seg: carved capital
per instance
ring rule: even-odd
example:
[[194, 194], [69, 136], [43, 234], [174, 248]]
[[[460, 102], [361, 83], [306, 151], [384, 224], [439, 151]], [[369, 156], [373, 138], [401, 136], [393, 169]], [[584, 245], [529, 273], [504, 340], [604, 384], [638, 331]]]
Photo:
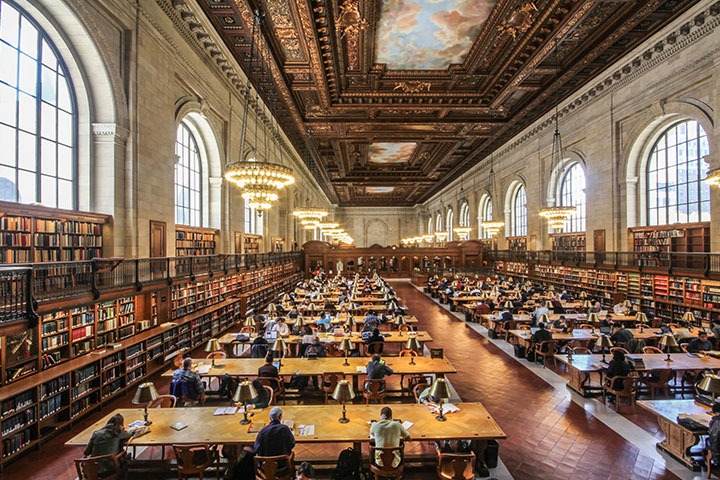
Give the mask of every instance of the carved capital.
[[127, 138], [129, 134], [129, 131], [123, 127], [113, 123], [93, 123], [91, 126], [93, 135], [96, 140], [111, 140], [124, 142]]
[[223, 177], [209, 177], [208, 180], [210, 188], [214, 187], [216, 188], [221, 186], [223, 181]]

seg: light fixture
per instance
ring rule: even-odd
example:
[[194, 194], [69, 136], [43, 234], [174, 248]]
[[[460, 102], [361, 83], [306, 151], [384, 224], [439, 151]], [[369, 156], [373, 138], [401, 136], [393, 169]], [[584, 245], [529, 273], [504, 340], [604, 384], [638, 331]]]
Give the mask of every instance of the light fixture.
[[277, 191], [267, 186], [253, 185], [254, 186], [245, 187], [242, 191], [241, 196], [248, 202], [248, 206], [257, 210], [260, 215], [264, 209], [265, 210], [271, 208], [273, 202], [279, 198]]
[[317, 219], [319, 220], [329, 215], [329, 213], [327, 210], [318, 208], [304, 208], [293, 211], [292, 215], [302, 219]]
[[431, 388], [429, 395], [438, 399], [439, 399], [439, 415], [434, 418], [439, 421], [446, 421], [446, 418], [443, 413], [443, 400], [450, 399], [450, 392], [447, 384], [444, 378], [437, 378], [434, 382]]
[[347, 418], [346, 413], [346, 402], [352, 401], [355, 395], [351, 385], [348, 380], [343, 379], [338, 381], [336, 385], [335, 389], [333, 393], [333, 399], [342, 403], [342, 417], [338, 420], [340, 424], [349, 422], [349, 418]]
[[720, 188], [720, 168], [716, 168], [708, 172], [708, 174], [704, 181], [708, 184], [708, 185], [713, 186]]
[[[208, 340], [208, 341], [205, 347], [205, 352], [213, 354], [217, 352], [222, 352], [222, 348], [217, 338], [212, 338]], [[211, 364], [212, 368], [216, 368], [215, 360], [215, 356], [213, 355], [211, 360], [212, 360]]]
[[423, 240], [427, 243], [430, 244], [432, 243], [434, 239], [434, 235], [432, 234], [427, 234], [422, 236]]
[[494, 235], [498, 234], [500, 230], [504, 227], [504, 222], [498, 221], [486, 221], [481, 223], [482, 228], [489, 234]]
[[144, 404], [144, 423], [146, 426], [152, 424], [148, 417], [148, 404], [159, 397], [157, 390], [152, 382], [146, 382], [139, 385], [132, 400], [132, 404]]
[[343, 364], [343, 366], [349, 366], [348, 357], [349, 354], [354, 348], [352, 341], [348, 338], [343, 338], [340, 344], [339, 349], [340, 351], [344, 352], [345, 356], [345, 360]]
[[282, 367], [282, 359], [287, 348], [286, 342], [279, 338], [275, 340], [272, 346], [273, 353], [278, 354], [279, 361], [279, 365], [278, 370]]
[[421, 350], [422, 348], [420, 343], [417, 338], [418, 337], [413, 336], [408, 339], [406, 346], [407, 349], [411, 351], [410, 357], [411, 357], [410, 365], [415, 365], [413, 352], [416, 352]]
[[601, 347], [602, 359], [602, 363], [608, 363], [605, 358], [605, 347], [609, 348], [613, 346], [611, 339], [607, 335], [601, 334], [596, 342], [595, 346]]
[[446, 231], [439, 231], [434, 234], [437, 240], [437, 241], [441, 242], [445, 241], [448, 237], [448, 232]]
[[337, 223], [320, 223], [316, 226], [322, 230], [327, 230], [334, 229], [339, 227], [339, 224]]
[[454, 226], [453, 231], [459, 236], [460, 240], [467, 240], [472, 229], [471, 227], [455, 227]]
[[569, 219], [576, 211], [576, 207], [572, 206], [558, 206], [556, 207], [550, 207], [542, 209], [539, 214], [547, 219], [549, 224], [553, 229], [558, 230], [564, 229]]
[[247, 403], [259, 395], [250, 381], [246, 380], [238, 384], [233, 396], [233, 401], [237, 403], [243, 402], [243, 408], [244, 418], [240, 422], [241, 425], [246, 425], [252, 421], [248, 419], [247, 410]]
[[720, 393], [720, 377], [714, 374], [705, 374], [705, 375], [698, 385], [698, 389], [712, 394], [713, 404], [715, 403], [716, 395]]
[[671, 358], [671, 349], [674, 347], [678, 347], [678, 343], [673, 334], [671, 333], [665, 333], [660, 339], [658, 343], [659, 347], [665, 347], [667, 356], [666, 360], [668, 363], [673, 361]]

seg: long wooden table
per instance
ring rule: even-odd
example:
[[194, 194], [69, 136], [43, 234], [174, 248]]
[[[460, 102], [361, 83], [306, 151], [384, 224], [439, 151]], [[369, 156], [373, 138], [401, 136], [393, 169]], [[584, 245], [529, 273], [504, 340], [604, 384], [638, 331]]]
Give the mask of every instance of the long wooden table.
[[[563, 342], [576, 341], [586, 346], [591, 340], [597, 339], [597, 335], [591, 332], [591, 330], [582, 330], [576, 329], [569, 333], [552, 332], [552, 340], [554, 341]], [[525, 346], [527, 348], [529, 346], [532, 336], [531, 330], [509, 330], [508, 334], [516, 338], [518, 343]]]
[[[573, 355], [571, 360], [566, 354], [555, 354], [555, 358], [568, 366], [570, 373], [570, 380], [567, 386], [584, 396], [592, 395], [598, 391], [599, 387], [590, 383], [590, 374], [597, 372], [600, 376], [600, 385], [602, 385], [602, 369], [608, 366], [602, 362], [602, 355], [598, 354], [584, 355]], [[687, 371], [708, 369], [716, 371], [720, 369], [720, 360], [707, 356], [695, 357], [682, 353], [670, 354], [671, 362], [666, 362], [667, 354], [641, 354], [633, 355], [643, 359], [644, 368], [636, 368], [640, 372], [649, 372], [659, 370]], [[610, 361], [612, 355], [606, 353], [606, 361]]]
[[[175, 408], [151, 409], [149, 417], [152, 422], [149, 433], [131, 440], [131, 445], [150, 446], [205, 443], [227, 445], [253, 445], [257, 433], [249, 433], [249, 426], [238, 424], [243, 414], [213, 416], [216, 407], [196, 407], [192, 408]], [[447, 421], [440, 423], [426, 406], [417, 404], [391, 404], [394, 419], [413, 422], [408, 431], [414, 441], [472, 440], [477, 450], [479, 471], [488, 472], [482, 461], [486, 441], [505, 439], [506, 435], [493, 419], [481, 403], [458, 403], [459, 412], [447, 413]], [[352, 443], [359, 449], [361, 444], [369, 442], [370, 419], [379, 420], [380, 410], [385, 405], [347, 405], [347, 417], [351, 420], [344, 424], [337, 422], [341, 415], [341, 405], [283, 406], [283, 419], [293, 421], [295, 426], [294, 434], [297, 443]], [[118, 409], [108, 414], [67, 441], [66, 446], [86, 446], [94, 431], [104, 426], [112, 415], [119, 413], [124, 417], [126, 425], [143, 418], [143, 409]], [[269, 423], [269, 408], [254, 411], [251, 418], [253, 422]], [[302, 436], [299, 431], [299, 425], [315, 425], [314, 435]], [[188, 426], [179, 432], [169, 427], [178, 421]]]
[[[414, 337], [421, 343], [429, 342], [433, 340], [427, 331], [419, 331], [412, 334], [405, 332], [392, 331], [390, 332], [383, 332], [385, 344], [401, 344], [406, 343], [409, 338]], [[329, 332], [327, 333], [316, 333], [322, 343], [340, 343], [343, 339], [349, 336], [336, 336]], [[224, 345], [237, 342], [238, 333], [227, 333], [219, 338], [219, 342]], [[302, 336], [298, 335], [290, 335], [282, 339], [288, 344], [300, 344], [302, 341]], [[363, 343], [361, 337], [360, 332], [353, 332], [349, 337], [355, 345]], [[240, 343], [251, 343], [256, 336], [252, 336], [248, 339]]]
[[[306, 323], [314, 325], [318, 322], [319, 316], [308, 316], [302, 315], [302, 317]], [[336, 325], [344, 324], [348, 317], [336, 317], [331, 320], [331, 324]], [[405, 321], [408, 324], [415, 324], [419, 322], [416, 317], [411, 315], [404, 315]], [[357, 325], [362, 327], [365, 317], [363, 315], [352, 315]], [[284, 317], [286, 324], [293, 325], [297, 322], [295, 318]], [[393, 320], [395, 319], [391, 319], [387, 322], [381, 323], [380, 326], [386, 325], [390, 327], [394, 327]]]
[[700, 440], [700, 436], [707, 433], [707, 430], [693, 431], [680, 425], [677, 420], [680, 414], [692, 415], [695, 420], [707, 427], [711, 416], [708, 408], [691, 400], [679, 399], [675, 400], [644, 400], [636, 402], [640, 407], [656, 415], [659, 426], [666, 438], [657, 444], [658, 447], [689, 468], [695, 471], [700, 470], [700, 463], [689, 454], [690, 449], [698, 444]]

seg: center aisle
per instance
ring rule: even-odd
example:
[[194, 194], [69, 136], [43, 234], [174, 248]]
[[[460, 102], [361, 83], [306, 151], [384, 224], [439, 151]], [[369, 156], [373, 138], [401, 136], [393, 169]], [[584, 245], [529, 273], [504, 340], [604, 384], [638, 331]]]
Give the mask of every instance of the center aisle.
[[566, 394], [555, 389], [437, 304], [408, 282], [393, 282], [394, 289], [408, 307], [408, 313], [415, 315], [419, 321], [418, 328], [429, 332], [433, 339], [431, 346], [444, 348], [444, 354], [459, 372], [448, 377], [463, 401], [481, 401], [509, 437], [501, 443], [500, 457], [515, 479], [549, 479], [559, 480], [573, 478], [596, 479], [674, 479], [679, 478], [664, 468], [664, 463], [639, 453], [639, 449], [571, 401]]

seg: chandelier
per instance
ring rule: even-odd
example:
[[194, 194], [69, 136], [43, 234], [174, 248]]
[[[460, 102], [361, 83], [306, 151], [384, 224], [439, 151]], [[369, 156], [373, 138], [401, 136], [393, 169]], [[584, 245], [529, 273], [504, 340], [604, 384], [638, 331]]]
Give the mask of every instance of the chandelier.
[[453, 230], [458, 236], [460, 240], [467, 240], [472, 229], [471, 227], [454, 227]]
[[449, 233], [446, 231], [439, 231], [434, 234], [438, 242], [442, 242], [446, 240], [448, 237]]
[[720, 168], [717, 168], [712, 170], [708, 172], [708, 176], [705, 178], [705, 182], [709, 185], [711, 186], [715, 186], [720, 188]]
[[318, 208], [304, 208], [293, 211], [293, 216], [300, 218], [302, 223], [307, 220], [315, 219], [319, 224], [319, 220], [329, 215], [329, 213], [327, 210]]
[[504, 222], [498, 221], [485, 221], [481, 223], [483, 229], [489, 234], [494, 236], [494, 235], [498, 234], [500, 230], [504, 227]]
[[[489, 235], [493, 236], [499, 233], [500, 229], [504, 228], [504, 222], [500, 221], [494, 221], [491, 219], [481, 222], [481, 226]], [[489, 176], [488, 180], [491, 190], [491, 194], [490, 201], [494, 201], [497, 199], [496, 192], [494, 176], [495, 175], [494, 168], [494, 156], [495, 155], [491, 154]]]
[[567, 207], [563, 206], [551, 207], [543, 209], [538, 213], [547, 219], [549, 224], [553, 229], [560, 230], [564, 228], [569, 218], [574, 214], [576, 210], [574, 206]]
[[[224, 176], [225, 180], [236, 185], [240, 190], [242, 197], [247, 200], [250, 207], [256, 209], [260, 216], [264, 210], [271, 208], [273, 202], [279, 198], [278, 192], [285, 187], [296, 182], [291, 169], [279, 164], [268, 161], [257, 161], [257, 154], [254, 161], [238, 161], [226, 165]], [[253, 68], [262, 70], [261, 76], [267, 77], [265, 55], [260, 54], [264, 12], [256, 9], [253, 20], [248, 71], [252, 72]], [[281, 158], [279, 142], [280, 142], [279, 127], [276, 121], [271, 123], [272, 133], [272, 154], [268, 145], [268, 129], [263, 122], [264, 130], [265, 158]], [[251, 83], [248, 75], [244, 98], [244, 108], [240, 143], [243, 151], [249, 150], [246, 140], [249, 126], [248, 117], [248, 111], [251, 101]], [[259, 92], [256, 87], [254, 103], [255, 119], [254, 144], [255, 152], [259, 151], [260, 145], [258, 141], [258, 125], [261, 121], [260, 102]], [[261, 115], [267, 118], [274, 119], [276, 115], [267, 115], [269, 110]], [[269, 72], [271, 67], [268, 59], [267, 67]], [[253, 66], [254, 61], [260, 64]], [[261, 82], [257, 85], [266, 85]]]

